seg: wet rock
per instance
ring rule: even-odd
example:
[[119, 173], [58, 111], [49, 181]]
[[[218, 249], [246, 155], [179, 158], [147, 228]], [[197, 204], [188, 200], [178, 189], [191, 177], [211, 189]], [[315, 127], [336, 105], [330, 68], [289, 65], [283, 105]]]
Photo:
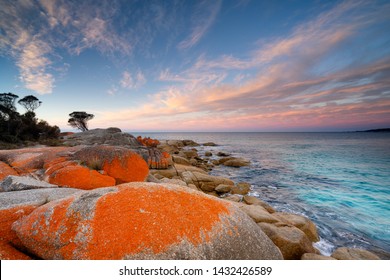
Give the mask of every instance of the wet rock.
[[192, 146], [192, 147], [196, 146], [200, 146], [199, 144], [192, 140], [182, 140], [183, 145], [186, 146]]
[[206, 152], [205, 153], [206, 158], [207, 157], [211, 157], [212, 155], [212, 153], [208, 151]]
[[274, 216], [269, 213], [266, 209], [259, 205], [251, 205], [241, 204], [240, 203], [239, 208], [249, 215], [256, 223], [264, 222], [265, 223], [276, 223], [281, 221]]
[[251, 196], [245, 195], [243, 198], [243, 200], [246, 204], [251, 205], [259, 205], [266, 209], [269, 213], [273, 213], [276, 212], [274, 208], [265, 202], [263, 201], [258, 198]]
[[320, 255], [318, 254], [310, 253], [306, 253], [302, 255], [301, 260], [335, 260], [337, 259], [327, 256]]
[[241, 167], [250, 165], [250, 162], [247, 160], [243, 158], [234, 158], [223, 162], [223, 165], [231, 167]]
[[282, 259], [281, 254], [279, 250], [250, 218], [231, 203], [179, 186], [148, 183], [129, 183], [117, 187], [97, 189], [80, 195], [46, 204], [38, 208], [29, 215], [20, 219], [13, 224], [13, 229], [26, 248], [32, 253], [44, 259], [209, 259]]
[[315, 224], [309, 219], [303, 216], [289, 213], [279, 212], [272, 214], [280, 220], [288, 224], [290, 224], [298, 228], [303, 231], [312, 242], [317, 242], [320, 240], [317, 232], [317, 228]]
[[315, 249], [312, 245], [312, 243], [303, 232], [299, 229], [295, 227], [291, 226], [282, 226], [278, 227], [272, 224], [266, 223], [260, 223], [258, 224], [261, 228], [273, 242], [281, 251], [283, 255], [284, 259], [297, 260], [301, 259], [301, 256], [306, 253], [315, 253]]
[[0, 191], [6, 192], [13, 191], [18, 191], [31, 189], [48, 188], [56, 188], [59, 186], [51, 184], [50, 184], [44, 181], [41, 181], [30, 177], [20, 176], [12, 176], [12, 175], [7, 177], [2, 181], [0, 183]]
[[204, 146], [219, 146], [213, 142], [207, 142], [202, 144]]
[[218, 151], [217, 156], [222, 157], [226, 157], [230, 156], [230, 154], [225, 152], [219, 152]]
[[373, 253], [363, 249], [354, 248], [340, 247], [335, 250], [331, 256], [332, 257], [339, 260], [381, 260], [378, 256]]
[[251, 185], [248, 183], [244, 182], [240, 182], [233, 186], [232, 187], [231, 193], [234, 194], [236, 194], [245, 195], [249, 193]]

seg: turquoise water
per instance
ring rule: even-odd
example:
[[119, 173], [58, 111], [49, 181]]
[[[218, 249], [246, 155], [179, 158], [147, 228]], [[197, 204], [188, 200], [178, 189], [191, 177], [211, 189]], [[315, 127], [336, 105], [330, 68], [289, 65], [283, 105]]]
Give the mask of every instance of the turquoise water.
[[237, 181], [246, 181], [251, 183], [253, 188], [252, 194], [268, 202], [278, 210], [302, 214], [310, 218], [317, 224], [321, 239], [315, 246], [328, 256], [337, 247], [344, 246], [363, 247], [380, 253], [384, 251], [390, 252], [390, 133], [148, 133], [132, 134], [147, 136], [159, 139], [191, 139], [199, 143], [211, 141], [221, 145], [216, 147], [197, 147], [201, 155], [206, 151], [225, 151], [251, 160], [251, 166], [242, 168], [216, 167], [211, 174], [225, 176]]

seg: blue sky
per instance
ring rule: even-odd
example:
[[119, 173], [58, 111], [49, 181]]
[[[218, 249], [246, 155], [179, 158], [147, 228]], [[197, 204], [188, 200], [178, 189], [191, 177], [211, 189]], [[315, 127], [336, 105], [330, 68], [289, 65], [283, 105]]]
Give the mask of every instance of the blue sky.
[[62, 130], [72, 130], [67, 124], [68, 114], [74, 111], [85, 111], [96, 115], [90, 122], [90, 128], [116, 126], [129, 131], [335, 131], [390, 127], [390, 8], [389, 1], [114, 1], [76, 1], [26, 0], [16, 1], [0, 0], [0, 92], [12, 92], [22, 97], [33, 93], [44, 103], [36, 112], [38, 117], [60, 126]]

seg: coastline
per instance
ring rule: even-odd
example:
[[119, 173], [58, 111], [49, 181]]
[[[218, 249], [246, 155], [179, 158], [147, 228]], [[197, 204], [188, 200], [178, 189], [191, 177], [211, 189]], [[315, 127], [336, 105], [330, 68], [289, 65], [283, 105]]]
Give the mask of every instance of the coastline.
[[[251, 164], [245, 159], [232, 157], [227, 154], [221, 154], [218, 162], [210, 164], [208, 160], [199, 156], [196, 150], [199, 144], [191, 140], [178, 140], [174, 141], [168, 140], [159, 144], [153, 153], [145, 154], [145, 148], [139, 147], [144, 157], [149, 157], [147, 161], [150, 169], [146, 182], [161, 184], [177, 185], [192, 189], [197, 192], [205, 193], [209, 196], [217, 197], [232, 204], [250, 217], [281, 251], [285, 259], [323, 259], [328, 257], [320, 255], [318, 250], [313, 247], [313, 242], [320, 240], [315, 225], [308, 219], [302, 216], [286, 213], [277, 212], [273, 207], [257, 198], [248, 195], [250, 188], [250, 184], [243, 182], [234, 182], [229, 179], [207, 174], [212, 170], [213, 165], [222, 164], [231, 168], [237, 168]], [[376, 257], [363, 250], [341, 248], [333, 256], [339, 259], [358, 258], [364, 259]], [[204, 146], [215, 146], [215, 143], [203, 143]], [[124, 145], [116, 140], [110, 139], [115, 144]], [[76, 148], [81, 143], [74, 143]], [[121, 133], [116, 130], [114, 133]]]

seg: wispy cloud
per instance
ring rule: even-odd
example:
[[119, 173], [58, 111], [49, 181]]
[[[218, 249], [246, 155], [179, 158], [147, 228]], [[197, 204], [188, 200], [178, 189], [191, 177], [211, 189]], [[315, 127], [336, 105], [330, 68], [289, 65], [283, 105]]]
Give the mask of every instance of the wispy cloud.
[[178, 45], [178, 49], [187, 49], [192, 47], [197, 44], [206, 33], [213, 24], [220, 10], [221, 6], [221, 0], [213, 1], [207, 1], [203, 0], [205, 1], [200, 2], [198, 6], [193, 13], [192, 18], [192, 24], [193, 26], [189, 35], [182, 41]]
[[[159, 80], [172, 83], [166, 89], [151, 97], [144, 106], [112, 113], [103, 111], [100, 118], [113, 122], [124, 123], [130, 119], [136, 119], [139, 125], [131, 129], [174, 127], [179, 130], [198, 129], [222, 129], [235, 126], [241, 129], [265, 129], [295, 127], [321, 127], [349, 125], [378, 125], [390, 122], [390, 58], [385, 56], [370, 61], [360, 62], [358, 55], [354, 60], [346, 62], [336, 69], [332, 66], [319, 72], [315, 70], [336, 51], [351, 44], [361, 33], [361, 29], [372, 27], [376, 20], [387, 20], [383, 15], [390, 11], [390, 5], [382, 7], [382, 10], [375, 9], [363, 15], [360, 11], [365, 8], [365, 3], [345, 2], [294, 29], [290, 35], [272, 40], [262, 44], [243, 59], [225, 55], [213, 60], [203, 55], [196, 60], [191, 67], [183, 71], [174, 73], [168, 68], [160, 72]], [[252, 80], [247, 78], [239, 85], [228, 82], [248, 74], [247, 70], [252, 72]], [[228, 80], [231, 71], [240, 74]]]
[[122, 88], [129, 89], [136, 89], [142, 87], [147, 81], [142, 71], [140, 70], [139, 69], [135, 75], [133, 75], [128, 71], [124, 71], [122, 75], [122, 79], [120, 80], [120, 84]]

